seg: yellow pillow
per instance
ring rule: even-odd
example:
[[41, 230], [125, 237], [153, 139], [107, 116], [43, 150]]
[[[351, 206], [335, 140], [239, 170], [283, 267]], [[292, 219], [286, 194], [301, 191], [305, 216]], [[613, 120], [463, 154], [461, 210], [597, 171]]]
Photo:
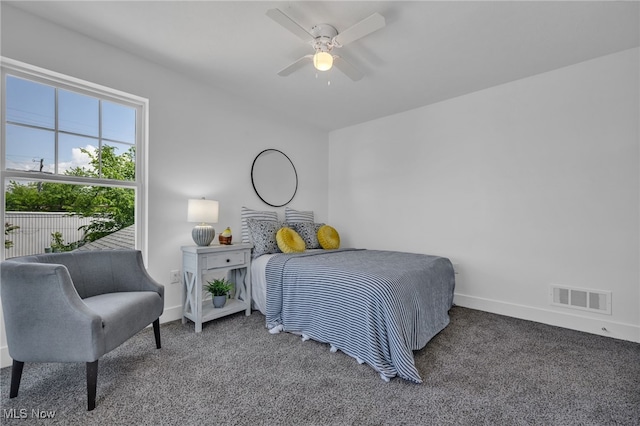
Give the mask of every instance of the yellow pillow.
[[299, 234], [292, 229], [287, 227], [283, 227], [277, 231], [276, 238], [277, 244], [280, 250], [284, 253], [290, 253], [305, 252], [305, 243]]
[[330, 250], [331, 249], [338, 249], [340, 245], [340, 237], [337, 231], [332, 227], [328, 225], [324, 225], [319, 228], [317, 235], [320, 246], [324, 249]]

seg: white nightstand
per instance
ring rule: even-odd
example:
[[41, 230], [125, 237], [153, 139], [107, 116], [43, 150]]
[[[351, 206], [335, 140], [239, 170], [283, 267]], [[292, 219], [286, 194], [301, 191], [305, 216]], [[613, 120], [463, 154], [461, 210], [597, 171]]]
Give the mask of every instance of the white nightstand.
[[[182, 246], [183, 259], [182, 263], [183, 273], [182, 300], [183, 304], [182, 324], [188, 319], [195, 323], [195, 332], [202, 332], [202, 323], [227, 315], [245, 310], [248, 317], [251, 313], [251, 286], [250, 273], [251, 251], [252, 245], [245, 243], [227, 245], [195, 246]], [[246, 274], [244, 282], [235, 282], [234, 296], [228, 300], [223, 308], [214, 308], [210, 298], [205, 301], [203, 295], [203, 285], [206, 280], [205, 275], [215, 273], [219, 277], [227, 270], [245, 268]]]

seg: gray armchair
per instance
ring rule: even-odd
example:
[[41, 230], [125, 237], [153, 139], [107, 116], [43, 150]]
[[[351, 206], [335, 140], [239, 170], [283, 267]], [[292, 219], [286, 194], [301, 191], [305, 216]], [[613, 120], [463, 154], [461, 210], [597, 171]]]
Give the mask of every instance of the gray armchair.
[[148, 274], [143, 264], [141, 253], [136, 250], [98, 250], [36, 255], [10, 259], [1, 263], [1, 282], [0, 291], [9, 353], [13, 360], [10, 394], [10, 399], [17, 396], [23, 368], [25, 362], [86, 362], [88, 411], [95, 409], [98, 366], [98, 359], [152, 323], [157, 349], [161, 348], [159, 319], [164, 307], [164, 287], [156, 283]]

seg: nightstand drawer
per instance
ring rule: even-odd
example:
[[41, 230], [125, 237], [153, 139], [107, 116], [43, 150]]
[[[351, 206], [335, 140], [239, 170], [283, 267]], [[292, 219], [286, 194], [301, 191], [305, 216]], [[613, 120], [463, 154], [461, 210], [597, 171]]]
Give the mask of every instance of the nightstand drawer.
[[229, 253], [223, 253], [211, 254], [206, 256], [206, 261], [205, 268], [208, 269], [226, 267], [230, 267], [245, 264], [245, 252], [231, 252]]

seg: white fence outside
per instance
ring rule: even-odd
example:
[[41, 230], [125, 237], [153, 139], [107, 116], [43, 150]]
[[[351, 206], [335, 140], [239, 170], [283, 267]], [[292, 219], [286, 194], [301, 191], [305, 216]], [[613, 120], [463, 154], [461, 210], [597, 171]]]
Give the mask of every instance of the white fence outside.
[[51, 243], [51, 234], [55, 232], [61, 232], [65, 243], [69, 243], [77, 241], [82, 238], [83, 234], [78, 228], [91, 222], [91, 218], [83, 218], [63, 213], [19, 212], [5, 212], [5, 222], [20, 227], [4, 238], [13, 242], [13, 247], [5, 250], [5, 258], [43, 253], [46, 247], [50, 247]]

